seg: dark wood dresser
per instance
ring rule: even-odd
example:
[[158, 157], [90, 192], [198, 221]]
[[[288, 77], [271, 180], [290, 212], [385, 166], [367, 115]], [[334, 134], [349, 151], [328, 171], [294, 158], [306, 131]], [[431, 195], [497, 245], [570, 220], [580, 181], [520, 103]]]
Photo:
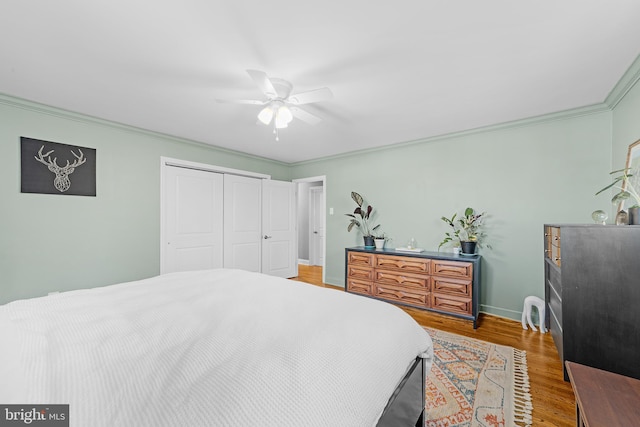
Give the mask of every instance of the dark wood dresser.
[[570, 362], [565, 362], [566, 367], [573, 389], [576, 401], [576, 425], [580, 427], [599, 426], [640, 426], [640, 384], [639, 380], [602, 370]]
[[472, 326], [476, 329], [479, 309], [480, 277], [480, 255], [475, 255], [470, 257], [436, 252], [425, 252], [417, 253], [396, 251], [395, 249], [365, 249], [363, 246], [345, 249], [345, 291], [360, 294], [390, 302], [452, 315], [474, 321]]
[[[546, 325], [550, 330], [562, 361], [570, 361], [627, 376], [640, 379], [640, 226], [595, 225], [544, 225]], [[565, 381], [569, 377], [565, 369]]]

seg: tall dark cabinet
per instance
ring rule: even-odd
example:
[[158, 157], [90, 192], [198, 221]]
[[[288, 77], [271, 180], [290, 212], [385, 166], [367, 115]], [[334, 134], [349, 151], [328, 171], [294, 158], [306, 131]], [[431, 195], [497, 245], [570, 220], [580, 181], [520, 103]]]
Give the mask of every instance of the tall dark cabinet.
[[567, 360], [640, 379], [640, 226], [588, 225], [562, 225], [544, 225], [545, 254], [544, 258], [545, 278], [546, 323], [550, 330], [562, 361]]

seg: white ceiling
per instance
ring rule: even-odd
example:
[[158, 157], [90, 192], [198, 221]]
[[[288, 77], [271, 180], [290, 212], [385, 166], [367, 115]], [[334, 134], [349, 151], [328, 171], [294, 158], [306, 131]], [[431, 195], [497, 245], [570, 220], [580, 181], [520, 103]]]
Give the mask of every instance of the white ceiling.
[[[382, 1], [360, 0], [327, 0], [312, 2], [296, 0], [95, 0], [3, 0], [0, 12], [0, 92], [33, 101], [137, 127], [289, 163], [434, 136], [601, 103], [640, 52], [640, 0], [483, 0], [408, 0]], [[215, 103], [216, 98], [256, 98], [262, 95], [245, 70], [256, 69], [294, 83], [294, 93], [327, 86], [334, 92], [334, 99], [305, 107], [325, 120], [314, 127], [295, 119], [276, 142], [270, 127], [255, 123], [260, 106]]]

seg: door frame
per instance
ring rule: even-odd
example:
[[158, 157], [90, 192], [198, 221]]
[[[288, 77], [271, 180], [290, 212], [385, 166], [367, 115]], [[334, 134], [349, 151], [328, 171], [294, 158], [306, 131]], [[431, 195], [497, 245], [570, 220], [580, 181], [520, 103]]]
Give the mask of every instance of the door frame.
[[[313, 194], [316, 193], [321, 192], [323, 196], [321, 201], [319, 203], [324, 203], [324, 186], [318, 186], [314, 187], [310, 187], [308, 190], [309, 196], [309, 265], [322, 265], [313, 262], [318, 258], [322, 258], [322, 247], [317, 249], [313, 247], [317, 245], [311, 243], [314, 239], [313, 235], [314, 233], [312, 229], [312, 223], [311, 219], [316, 217], [318, 207], [314, 201], [314, 197]], [[323, 243], [326, 236], [326, 230], [323, 229]], [[324, 211], [325, 210], [323, 205], [322, 207]], [[322, 225], [324, 228], [324, 223]]]
[[[310, 182], [322, 182], [323, 194], [323, 204], [325, 209], [324, 222], [325, 237], [323, 240], [323, 246], [322, 251], [323, 251], [322, 274], [322, 279], [323, 283], [326, 283], [326, 251], [327, 233], [327, 229], [326, 225], [327, 221], [326, 209], [327, 203], [326, 204], [327, 190], [326, 175], [322, 175], [320, 176], [308, 177], [306, 178], [292, 179], [292, 182], [296, 184]], [[298, 234], [300, 231], [298, 229]]]
[[160, 160], [160, 235], [160, 274], [164, 274], [165, 263], [166, 259], [166, 247], [165, 242], [167, 237], [165, 231], [165, 217], [166, 201], [164, 195], [165, 190], [166, 172], [166, 167], [179, 167], [204, 171], [231, 174], [255, 178], [266, 179], [271, 179], [271, 175], [230, 168], [214, 165], [161, 156]]

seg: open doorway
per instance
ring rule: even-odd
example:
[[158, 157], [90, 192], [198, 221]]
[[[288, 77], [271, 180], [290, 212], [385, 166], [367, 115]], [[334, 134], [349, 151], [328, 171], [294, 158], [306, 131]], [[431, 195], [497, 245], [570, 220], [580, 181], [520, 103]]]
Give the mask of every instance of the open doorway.
[[326, 180], [325, 176], [319, 176], [292, 180], [297, 186], [298, 253], [298, 261], [300, 265], [305, 266], [314, 267], [314, 271], [319, 267], [322, 271], [322, 278], [323, 284], [325, 279], [325, 257], [326, 251], [325, 230], [326, 218], [325, 214], [326, 198]]

